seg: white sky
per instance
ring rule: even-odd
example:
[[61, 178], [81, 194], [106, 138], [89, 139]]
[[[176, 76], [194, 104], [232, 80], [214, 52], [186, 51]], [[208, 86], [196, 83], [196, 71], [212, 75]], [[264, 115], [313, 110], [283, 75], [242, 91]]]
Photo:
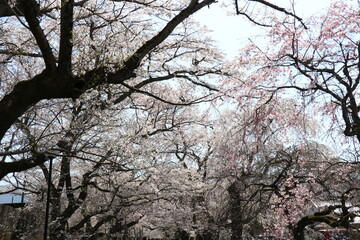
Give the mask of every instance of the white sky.
[[[227, 9], [221, 8], [219, 3], [215, 3], [210, 6], [210, 8], [205, 8], [196, 13], [195, 17], [213, 31], [213, 36], [219, 43], [220, 48], [226, 52], [229, 57], [234, 57], [240, 47], [249, 42], [248, 37], [256, 36], [267, 30], [267, 28], [254, 26], [243, 16], [230, 16], [226, 13]], [[330, 0], [297, 0], [295, 3], [296, 14], [302, 18], [305, 19], [327, 8], [332, 1]], [[275, 3], [279, 6], [286, 8], [291, 5], [292, 0], [269, 0], [269, 2]]]

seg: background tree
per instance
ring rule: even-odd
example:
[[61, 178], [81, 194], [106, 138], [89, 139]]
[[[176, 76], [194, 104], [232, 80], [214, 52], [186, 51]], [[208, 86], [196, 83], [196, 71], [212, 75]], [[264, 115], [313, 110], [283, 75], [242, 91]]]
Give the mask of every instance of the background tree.
[[[215, 147], [209, 170], [209, 178], [217, 181], [213, 194], [218, 191], [222, 192], [223, 199], [218, 199], [219, 209], [222, 213], [220, 224], [231, 230], [231, 239], [241, 239], [252, 234], [253, 236], [262, 234], [265, 228], [264, 218], [272, 203], [273, 196], [278, 193], [280, 187], [288, 176], [286, 173], [295, 167], [295, 161], [288, 160], [293, 154], [291, 149], [298, 144], [304, 144], [304, 128], [310, 132], [309, 122], [306, 117], [295, 118], [287, 112], [298, 111], [291, 101], [284, 100], [282, 104], [256, 105], [245, 105], [220, 116], [216, 131], [218, 135], [214, 141]], [[258, 225], [259, 229], [251, 228]], [[292, 138], [295, 133], [298, 138]]]
[[[60, 105], [59, 111], [52, 114], [39, 112], [35, 116], [56, 119], [51, 128], [47, 126], [21, 125], [31, 146], [46, 148], [54, 154], [54, 175], [52, 179], [50, 232], [51, 238], [62, 239], [84, 235], [88, 238], [96, 238], [101, 231], [119, 236], [126, 233], [126, 230], [145, 218], [142, 225], [146, 227], [146, 221], [155, 222], [154, 213], [170, 214], [163, 205], [173, 206], [173, 202], [188, 207], [182, 210], [183, 218], [174, 219], [178, 222], [185, 217], [190, 220], [189, 227], [192, 228], [192, 199], [203, 191], [201, 180], [201, 174], [188, 167], [187, 164], [202, 164], [190, 144], [197, 144], [198, 137], [185, 144], [184, 135], [191, 131], [194, 138], [194, 128], [206, 128], [206, 111], [201, 115], [199, 109], [162, 103], [150, 97], [135, 94], [129, 100], [106, 109], [101, 108], [105, 103], [101, 100], [69, 102]], [[42, 201], [45, 190], [49, 173], [47, 166], [41, 164], [39, 169], [23, 172], [4, 179], [13, 185], [13, 189], [21, 189], [39, 196], [31, 199]], [[160, 203], [163, 209], [155, 211], [155, 205]], [[59, 142], [58, 134], [65, 134]], [[32, 132], [28, 128], [35, 128], [37, 132]], [[178, 208], [170, 209], [175, 213]], [[177, 212], [175, 216], [182, 215]]]
[[263, 91], [264, 97], [268, 95], [269, 99], [277, 95], [281, 95], [287, 91], [294, 94], [296, 91], [318, 111], [320, 110], [344, 131], [344, 135], [357, 137], [358, 114], [357, 101], [359, 74], [359, 62], [358, 27], [357, 22], [359, 21], [358, 14], [359, 6], [357, 1], [336, 1], [331, 6], [328, 11], [320, 17], [311, 18], [305, 22], [311, 28], [307, 29], [293, 21], [285, 21], [274, 26], [268, 33], [270, 44], [264, 48], [259, 45], [251, 44], [244, 50], [249, 54], [240, 56], [239, 63], [246, 63], [253, 76], [252, 86], [254, 90]]
[[[231, 239], [241, 239], [250, 235], [254, 236], [266, 233], [290, 239], [303, 239], [305, 227], [315, 223], [325, 222], [332, 226], [349, 226], [358, 213], [354, 211], [358, 203], [356, 200], [358, 179], [357, 174], [358, 168], [357, 164], [351, 163], [352, 159], [339, 159], [332, 156], [328, 147], [308, 140], [310, 128], [305, 126], [315, 121], [306, 121], [306, 118], [296, 117], [297, 122], [289, 121], [293, 116], [284, 111], [282, 116], [279, 111], [285, 107], [277, 104], [272, 109], [272, 102], [268, 105], [261, 105], [263, 111], [257, 109], [256, 114], [265, 113], [263, 121], [257, 123], [244, 121], [244, 119], [254, 120], [249, 111], [245, 115], [238, 118], [243, 121], [236, 122], [233, 115], [232, 121], [235, 126], [219, 137], [220, 141], [214, 151], [213, 166], [215, 170], [210, 176], [218, 181], [214, 191], [222, 192], [223, 199], [217, 199], [218, 204], [221, 204], [218, 211], [223, 211], [222, 222], [229, 222], [224, 226], [231, 230]], [[327, 210], [314, 208], [319, 202], [326, 202], [331, 205]], [[296, 108], [292, 105], [288, 110], [292, 113]], [[295, 125], [289, 125], [278, 124], [283, 121]], [[278, 115], [269, 114], [269, 108]], [[269, 117], [273, 121], [266, 121]], [[304, 135], [304, 129], [308, 129]], [[257, 225], [257, 229], [251, 228]], [[348, 191], [353, 194], [347, 195]], [[229, 124], [219, 126], [229, 126]]]
[[[358, 138], [357, 128], [359, 115], [357, 107], [359, 71], [359, 47], [358, 40], [359, 5], [357, 1], [337, 1], [332, 4], [327, 13], [304, 21], [306, 27], [289, 19], [279, 22], [268, 32], [269, 44], [265, 46], [261, 44], [251, 43], [243, 50], [248, 54], [242, 54], [238, 59], [239, 69], [247, 81], [239, 81], [236, 95], [237, 99], [243, 99], [248, 96], [261, 98], [264, 105], [275, 104], [281, 98], [293, 99], [295, 107], [302, 109], [302, 113], [309, 114], [323, 122], [322, 126], [318, 125], [315, 129], [320, 133], [327, 132], [333, 139], [333, 148], [341, 150], [335, 154], [342, 154], [342, 152], [352, 152], [357, 156], [357, 143], [353, 146], [346, 144], [352, 140], [344, 136]], [[331, 163], [323, 159], [323, 163], [328, 167], [320, 168], [326, 176], [334, 174], [334, 181], [329, 181], [323, 184], [317, 181], [322, 178], [316, 173], [316, 182], [309, 185], [292, 180], [290, 185], [295, 185], [303, 187], [303, 194], [309, 196], [309, 186], [312, 185], [311, 189], [315, 188], [334, 193], [337, 203], [329, 207], [328, 211], [315, 213], [307, 216], [305, 212], [299, 212], [294, 219], [291, 228], [295, 231], [293, 238], [298, 239], [303, 239], [303, 231], [306, 226], [313, 223], [325, 222], [333, 226], [340, 226], [348, 228], [352, 218], [344, 204], [346, 191], [356, 191], [356, 183], [348, 184], [354, 179], [349, 172], [356, 172], [356, 164], [357, 158], [347, 154], [337, 163]], [[329, 214], [335, 209], [341, 209], [343, 215], [335, 220]], [[294, 206], [294, 203], [303, 197], [295, 195], [289, 198], [289, 206]], [[336, 170], [329, 170], [337, 164], [345, 166]], [[329, 194], [324, 198], [333, 199]], [[291, 113], [298, 118], [297, 112]], [[339, 134], [340, 128], [344, 134]], [[244, 94], [243, 88], [248, 89]], [[326, 145], [331, 139], [327, 138]], [[230, 93], [236, 92], [232, 88]], [[277, 210], [284, 211], [284, 207]], [[311, 217], [315, 221], [308, 221]], [[295, 188], [297, 192], [301, 188]], [[328, 170], [333, 172], [329, 175]]]

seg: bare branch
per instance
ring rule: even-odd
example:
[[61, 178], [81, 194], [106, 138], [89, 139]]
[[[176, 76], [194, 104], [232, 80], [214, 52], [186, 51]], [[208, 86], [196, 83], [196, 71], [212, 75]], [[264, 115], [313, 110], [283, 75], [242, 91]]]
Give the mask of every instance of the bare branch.
[[288, 11], [284, 8], [280, 7], [277, 5], [276, 5], [264, 0], [247, 0], [249, 1], [258, 2], [264, 5], [274, 9], [281, 12], [285, 13], [285, 14], [293, 17], [299, 21], [303, 26], [306, 30], [307, 28], [305, 24], [304, 25], [303, 19], [299, 17], [293, 13], [292, 13]]

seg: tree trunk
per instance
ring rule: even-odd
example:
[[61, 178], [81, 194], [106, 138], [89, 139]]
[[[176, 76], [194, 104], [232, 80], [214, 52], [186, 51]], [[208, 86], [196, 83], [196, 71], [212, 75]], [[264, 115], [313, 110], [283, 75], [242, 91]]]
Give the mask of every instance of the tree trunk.
[[294, 240], [305, 240], [304, 232], [304, 228], [301, 228], [297, 227], [293, 230], [293, 234]]
[[241, 206], [240, 191], [236, 183], [236, 181], [229, 186], [227, 190], [230, 196], [230, 204], [229, 215], [231, 222], [230, 226], [232, 234], [231, 236], [231, 240], [240, 240], [242, 239], [243, 231], [243, 225], [241, 213]]

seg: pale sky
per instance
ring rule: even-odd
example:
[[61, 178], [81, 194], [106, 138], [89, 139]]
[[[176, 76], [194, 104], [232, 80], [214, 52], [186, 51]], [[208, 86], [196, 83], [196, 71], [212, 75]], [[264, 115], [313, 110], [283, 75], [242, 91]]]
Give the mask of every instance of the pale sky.
[[[229, 16], [226, 9], [221, 8], [218, 3], [210, 6], [210, 8], [205, 8], [196, 13], [195, 17], [213, 31], [213, 36], [219, 43], [220, 48], [226, 52], [230, 58], [236, 55], [240, 47], [249, 42], [248, 38], [260, 35], [262, 32], [267, 30], [267, 28], [254, 26], [243, 16]], [[295, 2], [295, 6], [296, 14], [304, 19], [326, 9], [332, 1], [330, 0], [299, 0]], [[279, 6], [286, 8], [291, 5], [292, 0], [273, 0], [268, 2], [276, 3]]]

